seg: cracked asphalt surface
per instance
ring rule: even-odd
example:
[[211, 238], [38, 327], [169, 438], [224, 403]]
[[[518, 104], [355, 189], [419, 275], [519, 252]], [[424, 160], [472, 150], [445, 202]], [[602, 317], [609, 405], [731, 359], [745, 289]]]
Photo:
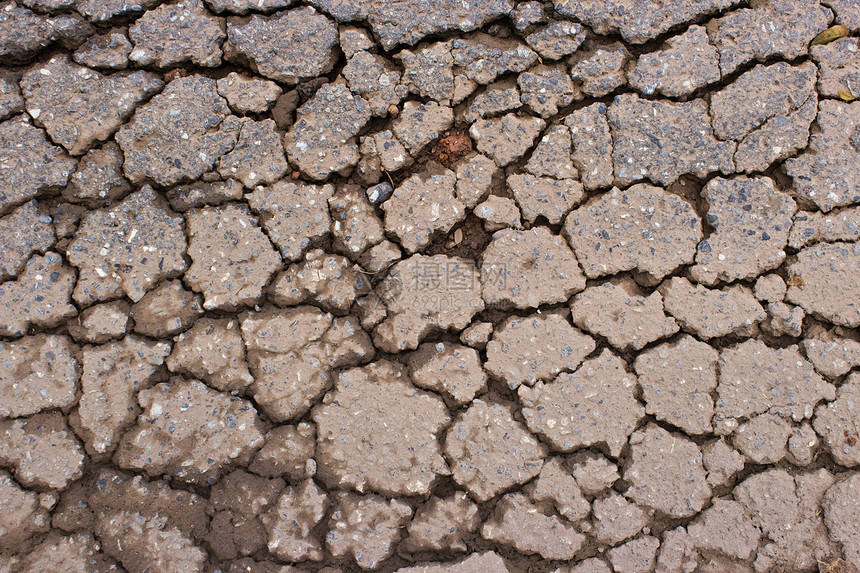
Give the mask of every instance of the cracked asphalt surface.
[[138, 0], [4, 0], [0, 13], [0, 573], [127, 571], [131, 573], [636, 573], [857, 571], [860, 557], [860, 6], [859, 0], [526, 0]]

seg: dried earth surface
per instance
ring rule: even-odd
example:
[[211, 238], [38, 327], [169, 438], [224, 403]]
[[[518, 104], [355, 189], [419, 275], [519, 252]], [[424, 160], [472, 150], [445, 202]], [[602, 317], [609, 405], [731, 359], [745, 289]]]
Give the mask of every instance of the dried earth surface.
[[692, 573], [839, 572], [860, 564], [860, 47], [860, 1], [849, 0], [1, 0], [0, 5], [0, 573], [261, 573]]

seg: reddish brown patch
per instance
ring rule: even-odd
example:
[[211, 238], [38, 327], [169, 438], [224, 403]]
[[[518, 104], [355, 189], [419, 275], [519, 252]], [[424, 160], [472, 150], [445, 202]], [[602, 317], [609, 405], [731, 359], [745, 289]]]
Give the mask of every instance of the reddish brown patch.
[[448, 168], [452, 164], [472, 151], [473, 147], [473, 143], [471, 139], [465, 131], [453, 131], [446, 136], [440, 139], [431, 152], [431, 157]]
[[183, 77], [187, 77], [189, 74], [189, 72], [183, 68], [177, 68], [164, 73], [164, 82], [168, 83], [178, 78]]

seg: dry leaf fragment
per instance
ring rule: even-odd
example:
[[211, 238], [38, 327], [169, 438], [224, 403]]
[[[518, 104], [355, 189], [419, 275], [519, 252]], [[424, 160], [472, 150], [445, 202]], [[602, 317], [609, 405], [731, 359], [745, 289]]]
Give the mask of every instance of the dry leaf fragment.
[[841, 559], [835, 559], [828, 562], [818, 561], [819, 573], [860, 573], [860, 569], [852, 563]]
[[850, 31], [844, 25], [834, 25], [815, 36], [810, 45], [813, 46], [822, 44], [826, 44], [842, 37], [849, 35]]
[[850, 102], [854, 101], [856, 99], [849, 91], [845, 90], [838, 90], [837, 94], [842, 101]]
[[787, 279], [786, 284], [789, 286], [793, 286], [802, 289], [805, 285], [805, 281], [798, 275], [792, 275]]

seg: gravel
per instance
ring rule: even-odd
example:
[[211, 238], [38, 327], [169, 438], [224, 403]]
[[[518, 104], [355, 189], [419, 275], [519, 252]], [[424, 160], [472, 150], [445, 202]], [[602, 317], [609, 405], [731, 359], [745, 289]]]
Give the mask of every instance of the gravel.
[[453, 479], [472, 494], [476, 500], [483, 502], [538, 475], [543, 465], [548, 449], [527, 431], [521, 423], [513, 419], [510, 409], [504, 405], [476, 400], [456, 418], [447, 431], [443, 445], [446, 458], [453, 461], [451, 469]]
[[141, 66], [153, 66], [159, 68], [167, 68], [186, 62], [203, 67], [216, 67], [221, 64], [222, 56], [221, 45], [226, 38], [224, 19], [212, 16], [206, 9], [203, 0], [183, 0], [176, 4], [162, 5], [155, 9], [147, 12], [129, 28], [129, 37], [134, 46], [128, 57], [132, 61]]
[[849, 467], [860, 466], [860, 447], [857, 447], [857, 436], [849, 431], [844, 430], [840, 431], [843, 426], [855, 427], [858, 422], [858, 413], [855, 403], [856, 397], [860, 389], [860, 380], [856, 374], [852, 374], [836, 392], [836, 400], [817, 408], [813, 422], [816, 432], [820, 435], [834, 459], [840, 464]]
[[452, 54], [455, 66], [462, 69], [463, 76], [479, 84], [488, 84], [501, 75], [510, 72], [522, 72], [532, 66], [538, 59], [538, 54], [531, 50], [523, 43], [513, 39], [496, 38], [486, 34], [478, 33], [465, 38], [454, 40], [452, 44]]
[[638, 503], [673, 517], [688, 517], [700, 511], [711, 495], [702, 462], [702, 454], [695, 442], [678, 435], [674, 435], [655, 425], [651, 425], [631, 436], [630, 441], [632, 447], [631, 462], [624, 474], [624, 479], [632, 485], [626, 494]]
[[297, 110], [297, 121], [285, 135], [284, 144], [290, 162], [297, 166], [302, 173], [313, 180], [322, 180], [332, 173], [351, 167], [358, 162], [358, 147], [353, 139], [371, 116], [371, 111], [366, 100], [352, 94], [344, 84], [327, 84], [318, 90], [315, 95]]
[[[255, 409], [249, 402], [217, 392], [198, 381], [175, 379], [140, 392], [138, 400], [142, 410], [136, 424], [130, 428], [119, 443], [115, 456], [116, 463], [122, 468], [144, 470], [151, 474], [165, 474], [190, 483], [213, 484], [228, 465], [235, 463], [246, 465], [252, 454], [263, 442]], [[194, 419], [207, 420], [204, 432], [200, 430]]]
[[847, 282], [844, 287], [839, 287], [837, 296], [835, 277], [853, 276], [860, 265], [860, 251], [855, 244], [835, 242], [837, 243], [824, 243], [808, 247], [799, 252], [796, 260], [789, 265], [789, 288], [786, 295], [786, 300], [802, 307], [809, 313], [841, 325], [852, 327], [860, 326], [860, 309], [858, 303], [860, 292], [856, 283]]
[[475, 141], [478, 150], [492, 159], [501, 167], [506, 166], [528, 150], [532, 146], [545, 125], [544, 121], [538, 118], [521, 118], [513, 114], [508, 114], [500, 118], [476, 121], [468, 131]]
[[[362, 493], [368, 489], [391, 496], [427, 494], [436, 476], [448, 474], [436, 437], [450, 420], [443, 403], [438, 397], [425, 393], [416, 393], [408, 383], [403, 368], [388, 362], [377, 362], [367, 366], [347, 371], [338, 375], [334, 391], [312, 414], [318, 426], [318, 454], [322, 479], [332, 486], [349, 486]], [[345, 454], [356, 451], [365, 452], [363, 456], [348, 459]], [[355, 416], [366, 411], [374, 413], [363, 419]]]
[[268, 536], [267, 548], [280, 559], [291, 561], [313, 560], [318, 562], [322, 557], [322, 547], [318, 539], [313, 536], [311, 532], [323, 519], [330, 504], [328, 497], [312, 480], [307, 480], [299, 484], [285, 488], [277, 503], [265, 514], [261, 518]]
[[283, 91], [276, 82], [261, 79], [231, 71], [226, 77], [220, 79], [216, 82], [218, 93], [227, 100], [228, 104], [235, 113], [263, 113], [273, 106]]
[[797, 157], [787, 160], [785, 170], [794, 179], [799, 196], [812, 203], [825, 213], [835, 208], [860, 202], [860, 193], [857, 180], [851, 166], [860, 152], [860, 144], [854, 134], [860, 126], [860, 105], [839, 103], [834, 101], [821, 101], [817, 120], [821, 131], [810, 137], [809, 149]]
[[516, 80], [521, 93], [521, 101], [537, 114], [544, 118], [556, 115], [561, 107], [565, 107], [573, 101], [574, 91], [574, 86], [573, 82], [563, 66], [548, 66], [540, 65], [520, 74]]
[[769, 66], [759, 65], [741, 75], [729, 86], [713, 94], [710, 105], [715, 135], [720, 138], [738, 141], [738, 145], [734, 158], [736, 169], [740, 171], [753, 172], [763, 171], [772, 163], [790, 156], [807, 145], [810, 124], [815, 118], [817, 101], [815, 86], [817, 76], [814, 64], [807, 62], [794, 68], [783, 61]]
[[215, 81], [203, 76], [195, 75], [173, 80], [155, 97], [137, 110], [131, 121], [119, 129], [115, 139], [122, 149], [125, 157], [123, 168], [126, 176], [134, 183], [149, 180], [166, 187], [194, 179], [211, 170], [219, 158], [230, 151], [236, 143], [241, 123], [230, 111], [225, 100], [217, 93]]
[[441, 255], [430, 257], [422, 255], [414, 255], [392, 266], [387, 276], [376, 286], [376, 293], [387, 309], [387, 317], [374, 331], [374, 344], [382, 350], [390, 352], [415, 349], [423, 339], [432, 334], [449, 329], [459, 330], [468, 326], [475, 314], [482, 310], [485, 304], [481, 297], [482, 282], [473, 261], [466, 259]]
[[385, 215], [385, 230], [398, 238], [401, 245], [410, 254], [427, 247], [437, 233], [446, 234], [454, 225], [465, 219], [465, 206], [455, 195], [456, 176], [453, 172], [437, 164], [431, 164], [426, 171], [413, 175], [394, 190], [390, 198], [381, 205]]
[[[719, 364], [719, 383], [717, 391], [719, 397], [716, 404], [718, 414], [732, 418], [742, 417], [769, 411], [799, 421], [811, 417], [815, 406], [820, 399], [831, 401], [835, 395], [835, 388], [820, 377], [812, 368], [812, 364], [803, 359], [796, 346], [775, 349], [758, 340], [749, 340], [721, 352]], [[743, 387], [737, 381], [742, 378], [747, 382]], [[751, 368], [755, 368], [755, 374], [750, 376]]]
[[[809, 38], [813, 38], [827, 27], [832, 17], [830, 11], [817, 0], [801, 0], [790, 4], [772, 3], [763, 4], [759, 9], [741, 8], [711, 22], [709, 34], [712, 43], [718, 50], [722, 75], [730, 74], [744, 64], [752, 60], [764, 60], [769, 57], [779, 55], [786, 59], [792, 59], [806, 54]], [[748, 32], [753, 29], [757, 30], [756, 35]]]
[[161, 285], [146, 295], [130, 308], [130, 316], [134, 318], [134, 331], [150, 337], [157, 338], [173, 335], [190, 326], [203, 312], [203, 302], [201, 296], [185, 289], [179, 280], [162, 282]]
[[[188, 251], [192, 262], [185, 276], [185, 280], [192, 289], [204, 294], [204, 309], [225, 308], [235, 308], [256, 303], [261, 296], [263, 288], [272, 276], [281, 266], [281, 258], [267, 237], [257, 225], [258, 219], [251, 215], [246, 205], [229, 204], [222, 207], [205, 207], [191, 211], [186, 218], [190, 237]], [[235, 224], [242, 228], [241, 234], [236, 235]]]
[[298, 418], [305, 414], [331, 384], [332, 378], [331, 369], [352, 366], [368, 361], [372, 356], [373, 350], [369, 336], [349, 317], [337, 319], [315, 307], [301, 306], [282, 312], [272, 307], [244, 315], [241, 320], [241, 328], [246, 347], [248, 364], [255, 381], [250, 388], [255, 401], [268, 416], [280, 422]]
[[[535, 147], [531, 156], [525, 166], [525, 170], [530, 174], [536, 177], [550, 177], [561, 180], [568, 179], [574, 179], [578, 178], [578, 172], [572, 161], [572, 147], [570, 129], [565, 126], [559, 125], [550, 127]], [[515, 186], [510, 186], [515, 190]]]
[[147, 292], [162, 280], [175, 276], [186, 269], [187, 264], [182, 254], [187, 248], [182, 217], [173, 212], [162, 197], [147, 185], [140, 191], [129, 196], [114, 207], [89, 213], [84, 217], [67, 251], [68, 261], [80, 271], [74, 294], [75, 301], [82, 305], [116, 298], [125, 294], [135, 303], [141, 300]]
[[453, 67], [454, 60], [451, 54], [451, 42], [437, 42], [432, 44], [420, 46], [413, 50], [404, 49], [395, 56], [403, 64], [403, 83], [411, 92], [427, 98], [441, 102], [446, 102], [453, 98], [455, 89]]
[[468, 404], [479, 393], [486, 389], [487, 376], [482, 369], [479, 355], [474, 349], [456, 344], [439, 343], [423, 343], [415, 353], [410, 354], [407, 359], [409, 374], [416, 386], [441, 393], [458, 404]]
[[[40, 334], [30, 337], [25, 337], [0, 345], [0, 356], [3, 367], [0, 371], [0, 395], [3, 399], [0, 408], [0, 418], [17, 418], [26, 416], [48, 409], [56, 408], [66, 411], [78, 402], [76, 393], [80, 372], [80, 365], [75, 356], [79, 349], [66, 337], [62, 336]], [[26, 366], [30, 367], [30, 372], [23, 376], [18, 373]]]
[[627, 83], [627, 77], [625, 69], [630, 58], [630, 53], [622, 44], [615, 42], [610, 44], [597, 44], [582, 52], [575, 54], [570, 60], [570, 74], [579, 91], [576, 99], [582, 99], [587, 96], [594, 97], [602, 97], [612, 92]]
[[615, 143], [613, 155], [615, 181], [619, 184], [627, 184], [646, 179], [664, 185], [672, 185], [681, 175], [692, 174], [702, 179], [714, 171], [726, 174], [734, 172], [733, 156], [736, 148], [735, 142], [718, 140], [712, 128], [707, 106], [703, 100], [697, 99], [682, 103], [676, 103], [666, 100], [647, 100], [632, 94], [623, 94], [616, 97], [607, 114]]
[[677, 276], [661, 284], [659, 291], [663, 296], [665, 308], [679, 323], [684, 330], [704, 340], [734, 334], [740, 336], [749, 336], [755, 332], [755, 326], [766, 317], [764, 310], [748, 287], [737, 285], [721, 289], [712, 289], [702, 286], [695, 286], [686, 279]]
[[715, 47], [710, 44], [706, 28], [694, 24], [681, 34], [667, 39], [660, 49], [640, 56], [628, 78], [632, 87], [646, 95], [660, 94], [670, 97], [686, 96], [707, 85], [718, 81], [721, 77], [718, 53]]
[[480, 523], [477, 505], [471, 501], [464, 492], [458, 491], [446, 498], [434, 497], [418, 508], [413, 519], [407, 527], [408, 535], [402, 543], [411, 551], [462, 552], [467, 550], [466, 540], [477, 528]]
[[89, 346], [82, 351], [82, 363], [83, 369], [80, 381], [82, 393], [77, 411], [71, 418], [72, 425], [84, 443], [90, 456], [110, 454], [115, 448], [122, 434], [134, 420], [138, 412], [136, 396], [138, 390], [150, 387], [155, 381], [156, 371], [170, 353], [171, 344], [163, 342], [151, 342], [135, 336], [128, 336], [119, 342], [111, 342], [97, 347]]
[[39, 208], [36, 201], [31, 201], [22, 205], [6, 216], [0, 219], [0, 235], [3, 239], [2, 250], [0, 254], [0, 280], [7, 280], [16, 276], [21, 272], [30, 256], [35, 253], [44, 253], [55, 244], [55, 236], [50, 217], [39, 213]]
[[608, 282], [590, 287], [574, 297], [571, 306], [571, 317], [574, 323], [582, 329], [595, 335], [606, 339], [610, 345], [620, 351], [631, 350], [640, 350], [656, 340], [669, 337], [678, 331], [679, 327], [675, 320], [665, 314], [662, 297], [658, 291], [646, 297], [639, 294], [636, 285], [631, 281], [625, 281], [618, 284]]
[[628, 42], [640, 44], [660, 35], [681, 23], [727, 8], [732, 3], [728, 0], [706, 0], [689, 5], [664, 2], [655, 5], [644, 0], [612, 0], [605, 3], [597, 4], [582, 0], [554, 0], [554, 8], [563, 15], [586, 23], [598, 33], [603, 35], [614, 32], [620, 33]]
[[786, 258], [785, 248], [790, 230], [792, 217], [796, 211], [796, 203], [791, 197], [777, 188], [772, 179], [765, 177], [748, 178], [740, 177], [733, 179], [714, 178], [707, 185], [703, 193], [708, 205], [707, 220], [714, 230], [708, 239], [699, 243], [696, 256], [696, 264], [690, 271], [694, 279], [708, 285], [745, 279], [751, 279], [779, 266]]
[[564, 522], [554, 515], [543, 514], [522, 493], [506, 494], [497, 504], [493, 517], [482, 526], [481, 533], [484, 538], [512, 547], [525, 554], [537, 554], [546, 559], [571, 559], [579, 549], [586, 538], [575, 530], [572, 524]]
[[328, 72], [334, 64], [336, 58], [337, 28], [334, 22], [309, 6], [276, 13], [270, 17], [252, 15], [247, 21], [231, 18], [227, 24], [227, 42], [225, 49], [227, 59], [247, 64], [256, 72], [271, 79], [291, 85]]
[[140, 102], [163, 88], [163, 82], [153, 74], [146, 72], [120, 73], [107, 76], [72, 63], [67, 58], [58, 56], [50, 60], [46, 65], [33, 68], [22, 76], [21, 85], [28, 113], [45, 128], [53, 141], [60, 144], [72, 155], [80, 155], [95, 143], [106, 140], [126, 121]]
[[79, 64], [92, 68], [111, 69], [126, 69], [129, 64], [129, 56], [133, 47], [127, 36], [127, 32], [122, 29], [113, 29], [108, 32], [91, 36], [73, 55], [74, 60]]
[[693, 435], [712, 432], [711, 420], [714, 410], [714, 404], [711, 394], [717, 385], [717, 366], [718, 353], [710, 346], [688, 335], [683, 335], [674, 342], [664, 343], [639, 354], [633, 365], [641, 387], [646, 412]]
[[388, 500], [376, 495], [360, 496], [350, 493], [341, 493], [338, 497], [334, 508], [329, 519], [326, 537], [326, 544], [330, 552], [337, 557], [348, 555], [352, 557], [358, 566], [365, 570], [374, 569], [394, 552], [394, 547], [400, 536], [399, 531], [413, 514], [411, 508], [403, 502], [396, 500]]
[[570, 128], [571, 140], [574, 147], [571, 156], [574, 165], [581, 175], [582, 182], [586, 190], [592, 191], [599, 188], [611, 186], [613, 181], [613, 141], [607, 117], [607, 106], [602, 103], [594, 103], [570, 114], [565, 118], [564, 123]]
[[[588, 34], [586, 28], [578, 24], [566, 21], [555, 21], [537, 29], [525, 38], [530, 47], [536, 51], [544, 58], [552, 60], [557, 60], [575, 52], [582, 45]], [[541, 17], [535, 14], [536, 21], [542, 21]]]
[[860, 46], [858, 39], [844, 38], [837, 41], [812, 47], [810, 51], [811, 56], [818, 66], [820, 76], [817, 85], [820, 94], [824, 96], [839, 97], [839, 92], [844, 90], [856, 98], [860, 93], [860, 86], [858, 82], [860, 78], [860, 65], [856, 60], [856, 54]]
[[65, 264], [60, 254], [49, 251], [43, 256], [35, 255], [28, 260], [22, 273], [15, 281], [10, 280], [0, 285], [0, 309], [4, 309], [4, 315], [0, 320], [0, 334], [12, 337], [22, 336], [32, 327], [54, 327], [66, 319], [77, 315], [77, 308], [71, 304], [72, 289], [75, 279], [74, 269]]
[[[569, 452], [583, 446], [598, 445], [614, 457], [618, 456], [644, 413], [644, 408], [635, 397], [636, 377], [625, 370], [626, 363], [608, 349], [604, 349], [597, 357], [586, 360], [574, 373], [561, 373], [552, 383], [536, 382], [533, 387], [521, 386], [518, 391], [519, 397], [523, 404], [523, 415], [529, 428], [546, 439], [558, 450]], [[583, 393], [581, 401], [572, 403], [560, 397], [575, 391]], [[596, 420], [585, 427], [581, 427], [575, 422], [586, 419]]]
[[678, 267], [692, 262], [696, 247], [702, 239], [701, 221], [693, 206], [679, 197], [647, 184], [637, 184], [624, 191], [615, 188], [610, 192], [594, 198], [568, 215], [563, 226], [563, 233], [573, 249], [587, 277], [596, 278], [629, 270], [635, 270], [658, 281]]
[[279, 135], [275, 130], [275, 122], [270, 119], [259, 122], [247, 119], [242, 122], [237, 143], [230, 152], [222, 156], [219, 162], [218, 170], [222, 177], [238, 179], [247, 188], [252, 189], [259, 185], [267, 185], [275, 183], [283, 177], [289, 169]]
[[60, 148], [49, 143], [44, 131], [31, 125], [26, 119], [16, 117], [4, 122], [0, 123], [0, 146], [7, 151], [3, 159], [4, 168], [0, 173], [0, 214], [4, 215], [19, 205], [29, 201], [43, 192], [64, 186], [76, 168], [76, 162], [72, 159]]
[[201, 319], [196, 322], [192, 328], [176, 337], [172, 351], [165, 361], [166, 366], [171, 372], [202, 380], [221, 391], [241, 390], [251, 384], [254, 380], [249, 371], [245, 358], [245, 347], [237, 321], [229, 319]]
[[486, 359], [484, 367], [490, 375], [505, 382], [512, 390], [524, 383], [532, 385], [539, 380], [549, 381], [561, 372], [567, 370], [574, 370], [596, 347], [595, 340], [573, 327], [561, 316], [554, 314], [542, 316], [536, 314], [525, 318], [511, 317], [494, 330], [492, 338], [486, 345]]
[[860, 512], [857, 501], [857, 489], [860, 485], [858, 475], [854, 473], [837, 483], [827, 491], [823, 500], [823, 506], [825, 514], [825, 521], [832, 536], [842, 547], [845, 557], [856, 562], [860, 556], [860, 541], [855, 530], [852, 525]]
[[332, 14], [340, 22], [359, 20], [367, 21], [384, 49], [389, 50], [398, 44], [414, 44], [426, 36], [450, 30], [459, 30], [466, 32], [479, 28], [488, 22], [503, 14], [507, 14], [513, 7], [513, 0], [492, 0], [488, 2], [444, 0], [440, 3], [435, 5], [426, 4], [404, 5], [393, 4], [385, 0], [375, 0], [368, 2], [329, 0], [315, 0], [311, 3]]

